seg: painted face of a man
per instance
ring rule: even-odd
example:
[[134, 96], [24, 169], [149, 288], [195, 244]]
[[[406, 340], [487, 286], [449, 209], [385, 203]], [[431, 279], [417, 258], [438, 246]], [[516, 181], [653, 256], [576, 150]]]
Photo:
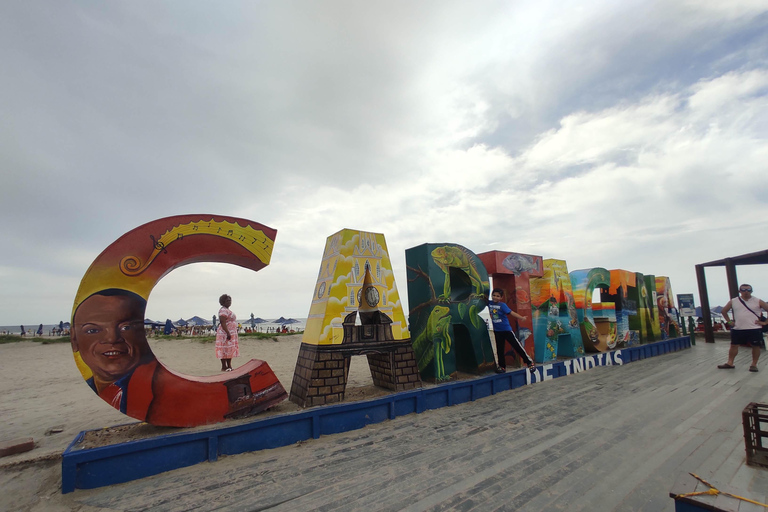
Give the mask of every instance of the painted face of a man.
[[127, 296], [110, 296], [94, 295], [85, 300], [79, 307], [74, 317], [73, 349], [79, 351], [82, 359], [92, 371], [97, 382], [111, 383], [125, 375], [138, 365], [142, 356], [149, 351], [143, 325], [144, 305], [137, 299]]

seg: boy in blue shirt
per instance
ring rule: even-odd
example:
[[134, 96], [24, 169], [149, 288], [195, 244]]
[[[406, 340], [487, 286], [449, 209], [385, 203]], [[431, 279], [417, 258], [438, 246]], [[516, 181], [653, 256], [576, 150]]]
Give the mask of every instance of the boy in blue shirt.
[[535, 364], [525, 351], [512, 329], [508, 319], [506, 315], [511, 315], [520, 320], [526, 320], [527, 317], [518, 314], [510, 309], [503, 301], [504, 293], [502, 289], [497, 288], [492, 290], [491, 299], [488, 303], [489, 312], [491, 317], [497, 350], [498, 366], [496, 373], [506, 373], [505, 350], [505, 342], [509, 342], [512, 347], [517, 353], [526, 363], [530, 372], [535, 373]]

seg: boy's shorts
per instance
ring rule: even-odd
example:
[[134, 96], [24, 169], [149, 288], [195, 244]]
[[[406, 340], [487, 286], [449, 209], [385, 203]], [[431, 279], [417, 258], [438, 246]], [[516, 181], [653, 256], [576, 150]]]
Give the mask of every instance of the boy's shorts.
[[733, 329], [731, 331], [731, 345], [750, 346], [750, 347], [761, 346], [763, 341], [762, 331], [759, 327], [758, 329], [739, 330]]

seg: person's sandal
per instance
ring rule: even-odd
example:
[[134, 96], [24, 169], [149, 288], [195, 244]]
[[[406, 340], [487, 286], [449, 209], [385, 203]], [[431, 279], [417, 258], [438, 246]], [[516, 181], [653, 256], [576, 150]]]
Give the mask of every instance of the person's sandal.
[[719, 369], [733, 369], [736, 367], [733, 365], [731, 365], [727, 363], [716, 366]]
[[757, 366], [753, 366], [755, 365], [751, 366], [750, 365], [749, 370], [751, 372], [758, 372], [758, 370]]
[[536, 367], [533, 363], [528, 366], [528, 369], [532, 374], [536, 372]]

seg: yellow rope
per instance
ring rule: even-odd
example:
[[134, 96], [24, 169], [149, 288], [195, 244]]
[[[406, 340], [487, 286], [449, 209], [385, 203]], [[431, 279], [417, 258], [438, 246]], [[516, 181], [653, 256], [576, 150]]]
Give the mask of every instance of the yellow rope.
[[711, 484], [695, 474], [689, 473], [692, 476], [701, 482], [710, 487], [707, 491], [688, 493], [676, 495], [674, 498], [675, 499], [692, 496], [707, 495], [716, 495], [721, 494], [729, 496], [733, 498], [737, 499], [768, 508], [768, 504], [766, 504], [748, 499], [740, 496], [721, 491], [717, 489]]

